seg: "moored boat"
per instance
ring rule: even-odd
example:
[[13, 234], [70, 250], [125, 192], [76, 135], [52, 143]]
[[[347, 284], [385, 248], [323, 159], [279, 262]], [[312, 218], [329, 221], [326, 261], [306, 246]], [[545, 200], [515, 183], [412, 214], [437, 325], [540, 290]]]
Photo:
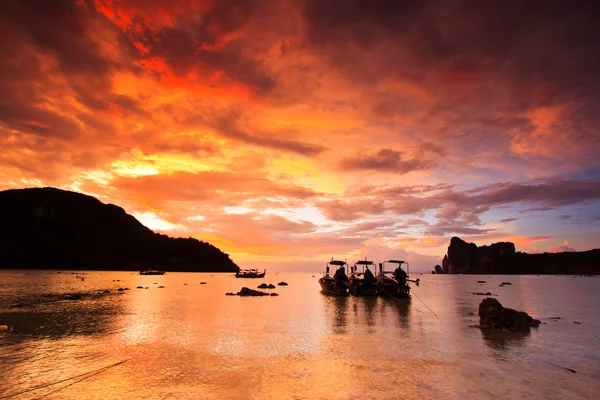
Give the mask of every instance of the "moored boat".
[[145, 269], [147, 270], [142, 270], [140, 271], [140, 275], [164, 275], [166, 271], [162, 271], [150, 269]]
[[[407, 282], [415, 282], [418, 287], [419, 283], [419, 279], [413, 281], [409, 279], [409, 264], [404, 261], [398, 260], [390, 260], [379, 264], [379, 272], [377, 276], [377, 293], [392, 296], [398, 298], [410, 299], [410, 292], [411, 288]], [[404, 263], [406, 266], [407, 270], [405, 271], [401, 268]], [[395, 269], [391, 270], [391, 265], [396, 265]]]
[[347, 285], [348, 277], [345, 279], [342, 279], [345, 274], [336, 276], [334, 273], [333, 277], [330, 273], [330, 267], [332, 266], [336, 268], [336, 270], [347, 267], [347, 262], [339, 260], [333, 260], [333, 259], [326, 264], [326, 270], [323, 276], [319, 279], [319, 283], [321, 287], [324, 294], [333, 295], [348, 295], [348, 283]]
[[261, 271], [260, 273], [258, 269], [241, 269], [236, 272], [236, 278], [261, 278], [265, 277], [266, 273], [266, 268], [262, 273]]
[[[360, 260], [351, 267], [351, 273], [349, 277], [349, 289], [351, 294], [355, 296], [373, 296], [377, 295], [377, 290], [376, 279], [369, 267], [374, 265], [375, 263], [366, 259], [364, 260]], [[361, 271], [358, 271], [360, 267]]]

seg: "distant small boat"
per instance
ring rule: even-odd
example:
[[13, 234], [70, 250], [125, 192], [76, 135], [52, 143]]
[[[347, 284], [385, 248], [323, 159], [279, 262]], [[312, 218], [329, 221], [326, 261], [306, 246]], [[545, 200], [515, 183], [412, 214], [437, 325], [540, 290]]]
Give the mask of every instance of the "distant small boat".
[[[419, 285], [420, 279], [412, 280], [409, 279], [409, 264], [404, 261], [398, 260], [390, 260], [379, 264], [379, 273], [377, 276], [377, 291], [378, 293], [400, 298], [411, 299], [410, 292], [411, 288], [407, 282], [415, 282], [418, 287]], [[386, 270], [386, 264], [397, 264], [399, 268], [402, 264], [406, 264], [407, 269], [406, 272], [406, 278], [400, 281], [395, 278], [393, 270]]]
[[[349, 289], [351, 294], [355, 296], [377, 296], [377, 282], [374, 274], [372, 275], [373, 281], [369, 284], [365, 284], [364, 279], [364, 273], [368, 267], [375, 264], [374, 261], [365, 260], [361, 260], [354, 264], [351, 268], [351, 273], [349, 277]], [[362, 271], [358, 271], [358, 266], [362, 266]]]
[[319, 279], [319, 283], [321, 287], [324, 294], [340, 296], [339, 295], [348, 295], [348, 286], [349, 286], [347, 281], [333, 279], [335, 277], [330, 275], [330, 266], [334, 266], [338, 268], [343, 267], [347, 267], [346, 261], [336, 260], [333, 259], [326, 264], [326, 270], [323, 276]]
[[235, 274], [236, 278], [261, 278], [265, 277], [266, 273], [266, 268], [262, 273], [261, 271], [260, 273], [258, 269], [241, 269]]
[[154, 270], [150, 269], [145, 269], [147, 270], [142, 270], [140, 271], [140, 275], [164, 275], [165, 273], [165, 271]]

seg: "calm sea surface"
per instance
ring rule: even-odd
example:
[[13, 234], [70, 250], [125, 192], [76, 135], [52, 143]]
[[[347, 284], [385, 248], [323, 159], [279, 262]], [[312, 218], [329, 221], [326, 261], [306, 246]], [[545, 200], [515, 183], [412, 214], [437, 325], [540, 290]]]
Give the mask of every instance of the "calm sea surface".
[[[169, 273], [163, 276], [143, 276], [128, 272], [23, 272], [0, 270], [0, 323], [13, 327], [12, 332], [0, 333], [0, 399], [25, 391], [12, 399], [84, 399], [402, 399], [599, 399], [600, 391], [600, 277], [524, 276], [461, 276], [421, 275], [421, 287], [413, 287], [413, 299], [409, 302], [386, 298], [327, 297], [320, 293], [317, 273], [267, 273], [266, 279], [237, 279], [227, 274]], [[484, 297], [472, 293], [489, 291], [505, 306], [524, 311], [546, 323], [527, 335], [491, 334], [469, 326], [478, 323], [477, 306]], [[290, 284], [270, 290], [280, 296], [248, 298], [225, 296], [225, 292], [236, 292], [244, 286], [254, 288], [262, 282], [276, 284], [282, 280]], [[69, 293], [84, 293], [79, 300], [63, 299]], [[129, 291], [117, 292], [118, 287], [130, 287]], [[500, 282], [512, 282], [510, 286], [499, 287]]]

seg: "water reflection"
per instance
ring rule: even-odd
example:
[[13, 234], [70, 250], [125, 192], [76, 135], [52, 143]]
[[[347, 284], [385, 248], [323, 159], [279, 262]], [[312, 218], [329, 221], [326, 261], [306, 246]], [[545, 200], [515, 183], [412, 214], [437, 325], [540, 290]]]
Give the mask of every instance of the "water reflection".
[[[223, 295], [240, 289], [241, 283], [225, 275], [169, 274], [158, 278], [121, 273], [89, 273], [82, 282], [71, 276], [41, 277], [30, 285], [32, 278], [21, 274], [19, 280], [0, 274], [3, 283], [12, 278], [14, 284], [0, 286], [0, 324], [8, 322], [20, 331], [0, 335], [0, 398], [46, 382], [55, 382], [125, 360], [131, 360], [75, 385], [65, 382], [60, 392], [44, 397], [50, 390], [33, 392], [20, 398], [76, 399], [133, 398], [315, 399], [474, 398], [561, 398], [596, 399], [600, 389], [597, 371], [598, 314], [593, 312], [600, 306], [596, 281], [564, 292], [559, 278], [532, 281], [537, 308], [528, 309], [505, 298], [507, 306], [547, 316], [576, 314], [582, 325], [550, 323], [530, 336], [476, 331], [472, 325], [480, 298], [471, 294], [479, 285], [472, 276], [430, 276], [413, 294], [412, 304], [387, 297], [331, 297], [321, 295], [314, 277], [290, 274], [280, 279], [290, 283], [288, 287], [276, 289], [279, 297], [243, 298]], [[116, 285], [149, 286], [150, 290], [132, 290], [109, 299], [113, 304], [108, 306], [85, 299], [64, 301], [28, 308], [9, 308], [19, 299], [39, 293], [63, 293], [104, 288], [114, 291]], [[9, 346], [5, 340], [28, 333], [31, 339]], [[577, 370], [577, 375], [549, 365], [548, 361]], [[56, 311], [60, 314], [49, 327], [40, 329]], [[572, 294], [588, 290], [588, 296], [573, 300]], [[494, 286], [507, 278], [498, 276], [497, 282], [484, 278]], [[546, 295], [548, 285], [556, 281], [552, 294]], [[540, 360], [549, 367], [540, 373]]]
[[375, 324], [376, 313], [377, 301], [377, 297], [365, 297], [361, 299], [361, 303], [363, 307], [366, 325], [369, 327], [373, 327]]
[[489, 346], [491, 349], [505, 351], [512, 347], [520, 347], [525, 345], [525, 341], [530, 337], [530, 332], [519, 332], [499, 331], [488, 329], [481, 329], [481, 333], [485, 344]]
[[338, 334], [342, 334], [346, 333], [347, 317], [349, 302], [352, 299], [347, 296], [327, 296], [325, 304], [326, 310], [325, 310], [328, 315], [328, 319], [332, 321], [332, 329], [333, 333]]
[[357, 326], [366, 326], [367, 329], [367, 333], [373, 333], [375, 326], [381, 323], [381, 319], [378, 310], [378, 300], [376, 297], [369, 296], [365, 297], [357, 297], [351, 299], [353, 315], [352, 325]]
[[398, 326], [403, 329], [410, 329], [410, 322], [411, 300], [405, 299], [398, 299], [391, 297], [383, 297], [381, 300], [380, 314], [382, 319], [388, 319], [392, 317], [394, 318]]
[[113, 316], [122, 313], [121, 302], [116, 299], [120, 295], [115, 294], [101, 298], [88, 298], [77, 300], [62, 300], [44, 304], [21, 304], [12, 311], [5, 312], [2, 316], [3, 323], [13, 328], [3, 343], [13, 343], [34, 338], [60, 339], [66, 336], [103, 334], [109, 333], [115, 329], [115, 324]]

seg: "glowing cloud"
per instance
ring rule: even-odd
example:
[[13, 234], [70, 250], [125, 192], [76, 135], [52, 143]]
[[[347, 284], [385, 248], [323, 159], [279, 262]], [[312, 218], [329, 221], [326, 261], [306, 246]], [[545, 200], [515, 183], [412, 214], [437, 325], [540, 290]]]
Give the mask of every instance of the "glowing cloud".
[[454, 234], [483, 245], [493, 240], [513, 240], [519, 250], [532, 250], [532, 245], [557, 251], [597, 247], [600, 234], [597, 221], [600, 204], [600, 73], [600, 42], [592, 8], [581, 2], [549, 1], [549, 5], [513, 0], [503, 1], [501, 14], [493, 2], [461, 1], [372, 2], [337, 0], [270, 1], [260, 0], [60, 0], [0, 1], [0, 50], [3, 61], [0, 65], [0, 189], [34, 186], [54, 186], [82, 191], [123, 207], [152, 229], [206, 240], [232, 255], [239, 264], [269, 262], [298, 265], [339, 257], [405, 257], [427, 272], [438, 262]]

